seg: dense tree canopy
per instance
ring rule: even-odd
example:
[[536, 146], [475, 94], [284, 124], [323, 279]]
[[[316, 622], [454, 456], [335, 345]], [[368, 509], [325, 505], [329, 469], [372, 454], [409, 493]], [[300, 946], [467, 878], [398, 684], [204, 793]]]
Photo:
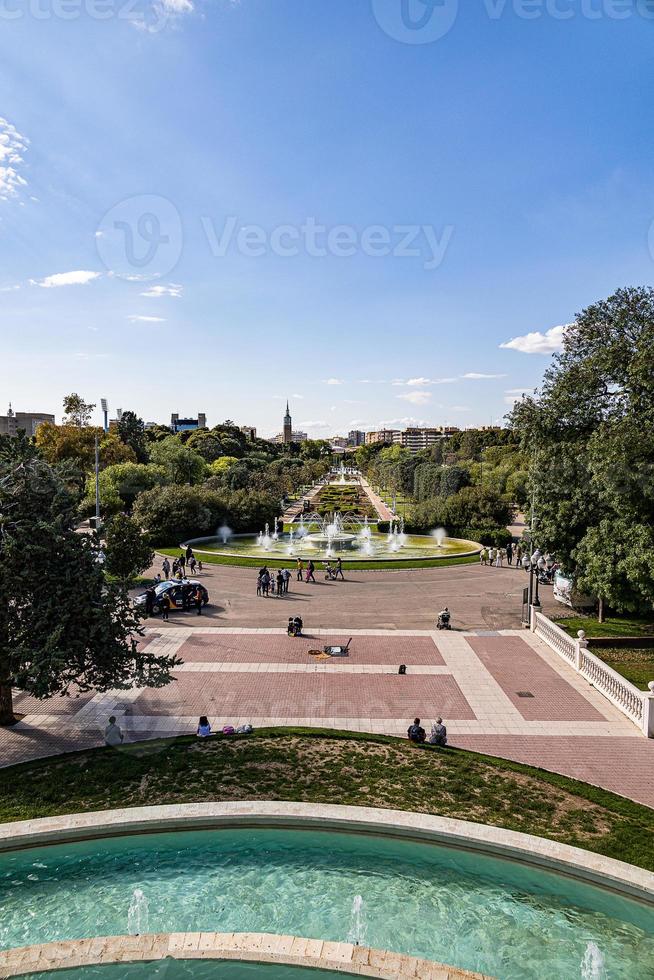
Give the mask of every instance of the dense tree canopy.
[[157, 686], [168, 681], [176, 659], [153, 655], [138, 649], [139, 623], [123, 588], [107, 581], [98, 557], [98, 544], [92, 536], [75, 531], [75, 500], [56, 469], [47, 462], [36, 447], [24, 439], [10, 439], [0, 443], [0, 723], [12, 722], [12, 685], [43, 699], [56, 693], [129, 687], [134, 684]]
[[621, 611], [651, 607], [654, 602], [654, 549], [652, 539], [654, 502], [654, 291], [650, 287], [619, 289], [614, 295], [585, 309], [565, 332], [563, 351], [555, 356], [538, 393], [524, 399], [513, 410], [511, 422], [531, 460], [530, 485], [535, 501], [536, 543], [554, 552], [577, 579], [579, 588]]

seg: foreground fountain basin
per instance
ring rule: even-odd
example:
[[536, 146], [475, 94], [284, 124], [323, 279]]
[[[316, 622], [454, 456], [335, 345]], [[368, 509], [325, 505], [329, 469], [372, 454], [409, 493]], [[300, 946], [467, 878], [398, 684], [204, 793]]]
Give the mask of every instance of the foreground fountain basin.
[[341, 557], [349, 562], [382, 561], [392, 563], [407, 561], [461, 558], [477, 555], [482, 546], [474, 541], [445, 537], [440, 544], [432, 535], [405, 535], [402, 546], [395, 540], [389, 540], [390, 535], [370, 529], [364, 540], [360, 535], [343, 532], [330, 539], [325, 534], [309, 533], [302, 537], [292, 536], [288, 533], [280, 534], [275, 538], [271, 535], [265, 544], [260, 541], [261, 536], [252, 534], [234, 535], [225, 541], [218, 536], [201, 537], [182, 542], [179, 546], [184, 550], [189, 544], [197, 555], [205, 553], [220, 556], [292, 561], [298, 559], [323, 561], [330, 558]]
[[[648, 872], [589, 852], [497, 828], [424, 815], [363, 808], [287, 803], [255, 802], [170, 806], [74, 815], [0, 826], [0, 885], [3, 889], [0, 943], [5, 947], [126, 932], [130, 911], [142, 917], [131, 920], [140, 932], [263, 932], [366, 945], [441, 962], [503, 978], [598, 976], [597, 968], [614, 977], [643, 976], [642, 965], [654, 962], [654, 876]], [[136, 892], [142, 892], [148, 909], [133, 904]]]

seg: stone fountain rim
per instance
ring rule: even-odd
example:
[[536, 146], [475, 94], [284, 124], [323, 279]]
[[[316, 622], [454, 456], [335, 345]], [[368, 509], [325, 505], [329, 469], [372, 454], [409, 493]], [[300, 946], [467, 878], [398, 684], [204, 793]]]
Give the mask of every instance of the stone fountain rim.
[[[419, 556], [401, 556], [399, 552], [392, 556], [376, 557], [375, 555], [353, 556], [357, 553], [348, 553], [344, 560], [350, 563], [367, 563], [372, 561], [397, 565], [408, 562], [455, 559], [461, 559], [478, 555], [484, 546], [469, 539], [449, 538], [445, 539], [470, 545], [470, 550], [463, 552], [458, 552], [454, 555], [446, 553], [429, 553]], [[282, 561], [295, 560], [298, 555], [271, 555], [266, 552], [256, 555], [239, 555], [227, 550], [203, 550], [198, 545], [204, 542], [217, 540], [216, 534], [187, 539], [179, 544], [179, 548], [185, 550], [190, 544], [195, 554], [232, 558], [237, 557], [251, 559], [255, 561], [267, 557], [269, 561]], [[259, 534], [251, 532], [245, 533], [233, 534], [230, 540], [248, 538], [256, 539]], [[432, 535], [416, 535], [412, 534], [408, 537], [420, 537], [432, 540]], [[316, 558], [320, 561], [327, 560], [327, 556]]]

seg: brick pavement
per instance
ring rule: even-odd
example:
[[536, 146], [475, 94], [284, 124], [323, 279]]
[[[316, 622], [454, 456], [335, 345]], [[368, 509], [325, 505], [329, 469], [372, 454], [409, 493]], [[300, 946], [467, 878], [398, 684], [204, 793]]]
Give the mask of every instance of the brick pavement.
[[[18, 696], [18, 707], [27, 712], [24, 720], [13, 728], [0, 730], [0, 761], [3, 765], [99, 743], [109, 715], [115, 713], [129, 741], [193, 731], [199, 715], [208, 713], [215, 727], [249, 721], [257, 725], [312, 725], [402, 735], [416, 713], [429, 725], [438, 713], [446, 719], [451, 744], [526, 762], [592, 782], [654, 807], [654, 783], [651, 777], [654, 748], [625, 717], [533, 634], [508, 631], [492, 635], [475, 634], [353, 630], [349, 657], [316, 661], [307, 650], [348, 639], [340, 630], [313, 630], [310, 639], [290, 640], [282, 629], [219, 629], [205, 622], [200, 627], [180, 618], [179, 623], [155, 628], [146, 637], [153, 652], [177, 653], [184, 661], [171, 684], [163, 689], [116, 691], [73, 699], [57, 698], [44, 702]], [[407, 664], [407, 675], [396, 673], [400, 662]], [[517, 698], [520, 690], [530, 691], [534, 698]]]

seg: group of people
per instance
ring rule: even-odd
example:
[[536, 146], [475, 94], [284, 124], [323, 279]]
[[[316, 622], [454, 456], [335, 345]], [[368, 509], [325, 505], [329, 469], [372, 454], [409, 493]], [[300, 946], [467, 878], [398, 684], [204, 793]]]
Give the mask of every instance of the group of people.
[[413, 724], [409, 726], [407, 733], [409, 740], [417, 744], [421, 744], [425, 743], [444, 747], [447, 743], [447, 731], [445, 726], [441, 717], [438, 717], [431, 727], [431, 733], [428, 739], [419, 717], [415, 718]]
[[291, 576], [291, 572], [286, 568], [278, 570], [276, 574], [265, 566], [260, 569], [258, 574], [256, 592], [257, 596], [262, 596], [266, 597], [272, 594], [281, 597], [288, 593]]
[[198, 572], [202, 572], [203, 568], [201, 559], [196, 559], [190, 546], [186, 548], [186, 553], [181, 553], [177, 558], [173, 559], [172, 565], [167, 556], [162, 563], [162, 570], [166, 579], [175, 578], [181, 581], [186, 575], [186, 568], [192, 576]]
[[494, 567], [503, 567], [505, 559], [508, 566], [512, 566], [515, 557], [516, 566], [520, 567], [523, 553], [522, 548], [519, 544], [514, 548], [510, 541], [505, 548], [499, 547], [483, 547], [480, 553], [480, 564], [485, 566]]

